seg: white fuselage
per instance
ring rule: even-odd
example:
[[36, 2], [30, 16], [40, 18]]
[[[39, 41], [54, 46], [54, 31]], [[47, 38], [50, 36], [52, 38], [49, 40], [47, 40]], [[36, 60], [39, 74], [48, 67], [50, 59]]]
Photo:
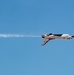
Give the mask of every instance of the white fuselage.
[[52, 38], [55, 39], [72, 39], [72, 37], [68, 34], [62, 34], [61, 36], [57, 36], [53, 35], [45, 36], [46, 39]]

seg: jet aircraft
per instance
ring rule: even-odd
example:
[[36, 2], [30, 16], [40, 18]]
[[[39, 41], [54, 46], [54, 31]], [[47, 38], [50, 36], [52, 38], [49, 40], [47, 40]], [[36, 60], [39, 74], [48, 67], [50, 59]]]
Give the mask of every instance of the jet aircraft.
[[46, 34], [42, 35], [42, 37], [44, 40], [42, 44], [43, 47], [48, 41], [56, 39], [73, 39], [74, 37], [74, 36], [72, 36], [68, 34], [58, 34], [48, 33], [50, 34]]

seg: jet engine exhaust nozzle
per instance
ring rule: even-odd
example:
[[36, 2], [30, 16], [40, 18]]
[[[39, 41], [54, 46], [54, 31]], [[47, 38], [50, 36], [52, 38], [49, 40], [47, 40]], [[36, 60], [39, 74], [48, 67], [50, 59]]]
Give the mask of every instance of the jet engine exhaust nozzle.
[[42, 35], [42, 38], [45, 38], [45, 35]]

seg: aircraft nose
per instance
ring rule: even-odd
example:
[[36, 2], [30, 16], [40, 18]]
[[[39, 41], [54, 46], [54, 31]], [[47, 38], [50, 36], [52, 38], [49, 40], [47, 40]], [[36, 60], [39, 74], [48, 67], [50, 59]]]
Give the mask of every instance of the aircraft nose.
[[44, 36], [46, 35], [42, 35], [42, 38], [46, 37]]

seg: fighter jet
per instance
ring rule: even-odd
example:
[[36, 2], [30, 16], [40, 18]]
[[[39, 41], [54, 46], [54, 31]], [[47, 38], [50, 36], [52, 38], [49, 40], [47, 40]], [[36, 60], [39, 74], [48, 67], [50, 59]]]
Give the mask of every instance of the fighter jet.
[[44, 46], [48, 41], [56, 39], [73, 39], [74, 37], [74, 36], [72, 36], [68, 34], [58, 34], [48, 33], [50, 34], [46, 34], [42, 35], [42, 37], [44, 40], [42, 44], [40, 45]]

